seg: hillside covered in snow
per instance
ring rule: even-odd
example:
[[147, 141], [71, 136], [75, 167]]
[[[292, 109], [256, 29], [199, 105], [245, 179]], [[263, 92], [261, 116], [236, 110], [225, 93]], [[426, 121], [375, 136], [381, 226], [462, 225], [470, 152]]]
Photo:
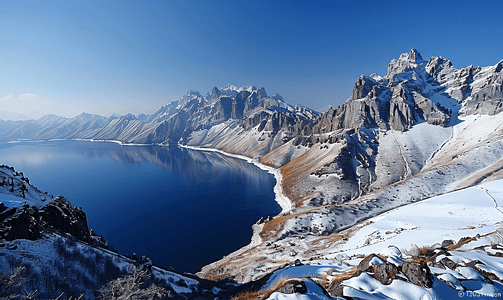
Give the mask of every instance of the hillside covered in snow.
[[[180, 99], [162, 107], [152, 115], [105, 117], [85, 114], [70, 119], [47, 115], [37, 120], [0, 122], [0, 139], [73, 139], [106, 140], [138, 144], [179, 144], [183, 146], [220, 152], [242, 157], [276, 174], [278, 182], [275, 190], [283, 211], [273, 218], [258, 221], [253, 227], [254, 233], [250, 244], [203, 268], [197, 275], [207, 280], [233, 280], [242, 288], [257, 292], [241, 299], [330, 299], [334, 297], [352, 297], [356, 299], [426, 299], [430, 298], [451, 299], [460, 292], [496, 295], [502, 292], [501, 237], [501, 186], [503, 175], [503, 60], [492, 66], [456, 69], [448, 59], [439, 56], [424, 60], [417, 50], [413, 49], [390, 62], [386, 75], [363, 75], [358, 79], [348, 100], [341, 106], [320, 114], [308, 108], [288, 105], [280, 95], [268, 96], [265, 89], [252, 86], [215, 88], [203, 97], [199, 92], [190, 91]], [[29, 185], [21, 174], [9, 169], [0, 190], [11, 207], [22, 208], [20, 197], [31, 201], [38, 209], [52, 199]], [[258, 292], [262, 288], [272, 290], [277, 278], [297, 277], [274, 293]], [[379, 254], [366, 260], [362, 259], [371, 253]]]

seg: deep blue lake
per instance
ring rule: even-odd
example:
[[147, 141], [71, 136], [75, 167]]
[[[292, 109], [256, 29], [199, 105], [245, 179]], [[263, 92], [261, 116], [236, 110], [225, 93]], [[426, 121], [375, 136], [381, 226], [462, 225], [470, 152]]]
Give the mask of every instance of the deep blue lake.
[[79, 141], [47, 141], [39, 142], [0, 143], [0, 164], [12, 165], [30, 179], [30, 183], [49, 194], [64, 196], [74, 205], [82, 208], [86, 212], [89, 226], [109, 241], [110, 247], [124, 254], [146, 255], [157, 265], [167, 268], [172, 266], [178, 271], [197, 272], [204, 265], [208, 264], [249, 243], [252, 233], [251, 226], [261, 217], [277, 215], [281, 209], [274, 199], [273, 188], [276, 182], [272, 175], [243, 160], [233, 158], [214, 152], [191, 150], [174, 146], [123, 146], [115, 143]]

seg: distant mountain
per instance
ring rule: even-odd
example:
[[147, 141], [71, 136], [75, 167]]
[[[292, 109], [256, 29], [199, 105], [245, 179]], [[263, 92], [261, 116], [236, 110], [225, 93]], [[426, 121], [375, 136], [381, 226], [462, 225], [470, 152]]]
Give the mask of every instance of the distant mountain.
[[[284, 212], [274, 218], [256, 224], [251, 244], [207, 266], [198, 274], [202, 277], [216, 279], [231, 277], [239, 283], [257, 279], [289, 262], [312, 259], [338, 249], [354, 228], [364, 228], [368, 219], [397, 207], [483, 183], [503, 178], [503, 74], [503, 60], [492, 66], [456, 69], [448, 59], [440, 57], [423, 58], [417, 50], [413, 49], [390, 62], [386, 76], [363, 75], [358, 78], [348, 100], [340, 106], [321, 113], [308, 108], [287, 104], [280, 95], [268, 96], [265, 89], [252, 86], [215, 88], [204, 96], [192, 90], [181, 98], [162, 107], [152, 115], [105, 117], [86, 114], [70, 119], [48, 116], [37, 120], [18, 122], [0, 122], [0, 140], [66, 138], [113, 140], [125, 143], [156, 144], [180, 144], [188, 146], [217, 149], [229, 153], [243, 155], [272, 168], [279, 181], [275, 190]], [[380, 239], [373, 236], [368, 242]]]
[[253, 86], [246, 86], [239, 88], [231, 85], [227, 85], [221, 89], [214, 87], [211, 94], [203, 98], [200, 93], [192, 90], [180, 99], [162, 107], [152, 115], [142, 115], [137, 118], [130, 114], [122, 116], [112, 116], [108, 118], [84, 113], [76, 117], [70, 119], [53, 116], [45, 116], [37, 120], [26, 121], [20, 125], [10, 123], [4, 125], [5, 130], [0, 133], [0, 138], [4, 140], [25, 139], [52, 139], [56, 138], [71, 139], [70, 138], [120, 141], [126, 143], [157, 144], [175, 144], [185, 139], [194, 131], [206, 129], [230, 120], [240, 121], [247, 128], [266, 122], [268, 118], [278, 118], [280, 115], [283, 120], [272, 126], [288, 126], [294, 127], [296, 131], [300, 132], [302, 126], [319, 114], [307, 108], [287, 105], [280, 95], [268, 96], [264, 88], [257, 89]]
[[28, 120], [32, 119], [30, 117], [26, 115], [13, 112], [0, 110], [0, 120], [9, 121], [19, 121]]

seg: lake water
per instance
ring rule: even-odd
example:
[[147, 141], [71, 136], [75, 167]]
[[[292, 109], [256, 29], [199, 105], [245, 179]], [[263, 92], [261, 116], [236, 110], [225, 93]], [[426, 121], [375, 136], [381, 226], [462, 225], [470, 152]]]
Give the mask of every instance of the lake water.
[[274, 199], [273, 188], [276, 182], [272, 175], [243, 160], [233, 158], [214, 152], [192, 150], [171, 146], [122, 146], [116, 143], [79, 141], [47, 141], [39, 142], [0, 143], [0, 164], [12, 165], [30, 179], [30, 183], [49, 194], [62, 195], [86, 212], [89, 226], [108, 240], [110, 247], [124, 254], [145, 255], [153, 260], [154, 264], [167, 268], [172, 266], [178, 271], [197, 272], [203, 266], [249, 243], [252, 232], [251, 227], [259, 218], [276, 215], [281, 209]]

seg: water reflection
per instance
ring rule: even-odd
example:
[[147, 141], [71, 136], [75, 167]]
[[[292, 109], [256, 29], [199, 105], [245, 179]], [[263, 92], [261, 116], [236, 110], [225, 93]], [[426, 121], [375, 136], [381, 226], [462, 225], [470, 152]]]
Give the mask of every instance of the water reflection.
[[[201, 179], [208, 180], [217, 177], [223, 168], [238, 170], [243, 174], [248, 184], [258, 184], [259, 180], [256, 176], [256, 167], [249, 163], [243, 160], [227, 156], [217, 152], [195, 150], [174, 146], [132, 146], [108, 145], [101, 148], [96, 148], [81, 150], [80, 154], [88, 158], [105, 156], [109, 156], [114, 160], [126, 164], [140, 164], [148, 162], [156, 164], [168, 171], [181, 173], [191, 188]], [[112, 151], [110, 147], [114, 148]]]
[[[52, 141], [41, 143], [30, 143], [0, 144], [0, 163], [12, 165], [30, 177], [30, 181], [44, 191], [57, 195], [65, 195], [74, 205], [84, 208], [89, 224], [97, 232], [107, 237], [109, 243], [122, 253], [131, 253], [145, 254], [157, 264], [164, 267], [174, 266], [177, 270], [196, 272], [201, 267], [249, 243], [251, 235], [251, 226], [260, 218], [279, 213], [280, 208], [274, 200], [273, 188], [275, 183], [273, 176], [245, 161], [213, 152], [192, 150], [178, 147], [144, 146], [123, 146], [115, 143], [79, 141]], [[10, 155], [16, 159], [8, 159]]]

